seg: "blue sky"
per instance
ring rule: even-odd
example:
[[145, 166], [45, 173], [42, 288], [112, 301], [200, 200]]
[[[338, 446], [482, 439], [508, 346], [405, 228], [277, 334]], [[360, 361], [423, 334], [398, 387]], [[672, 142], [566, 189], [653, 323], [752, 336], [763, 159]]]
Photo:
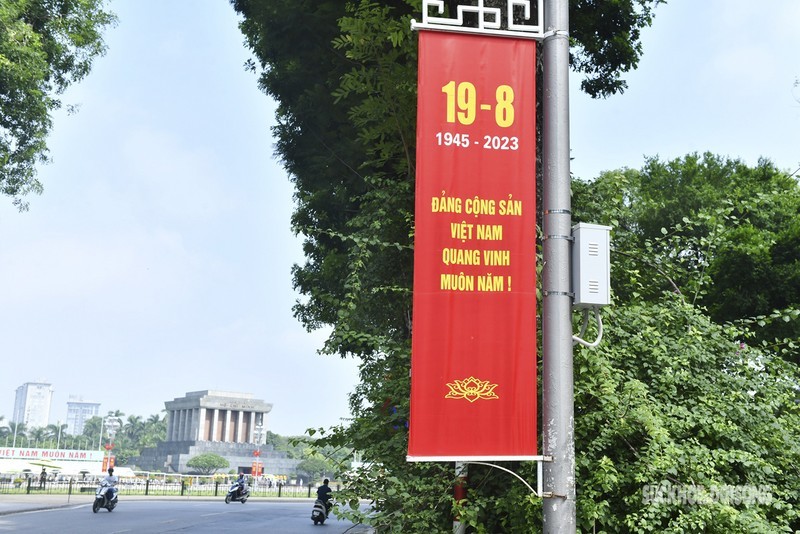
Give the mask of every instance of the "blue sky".
[[18, 214], [8, 201], [0, 202], [0, 336], [5, 370], [0, 375], [0, 414], [11, 417], [15, 388], [27, 381], [49, 381], [56, 389], [50, 422], [64, 421], [69, 394], [102, 403], [101, 409], [146, 416], [163, 410], [164, 402], [192, 391], [210, 389], [247, 392], [274, 405], [267, 425], [282, 435], [301, 433], [308, 427], [333, 424], [347, 414], [347, 396], [356, 378], [354, 363], [315, 354], [325, 336], [307, 333], [292, 315], [291, 265], [302, 260], [300, 241], [290, 232], [289, 219], [293, 205], [291, 184], [273, 156], [274, 104], [258, 90], [256, 76], [242, 67], [248, 57], [233, 9], [223, 0], [118, 0], [110, 5], [119, 17], [119, 25], [107, 33], [108, 54], [97, 60], [91, 75], [64, 95], [63, 102], [81, 106], [77, 114], [58, 113], [49, 145], [53, 162], [38, 172], [46, 192], [30, 199], [30, 212]]
[[[267, 425], [279, 434], [300, 434], [308, 427], [328, 426], [347, 416], [347, 395], [357, 381], [355, 362], [316, 355], [325, 333], [307, 333], [292, 316], [291, 264], [302, 261], [300, 242], [290, 231], [289, 218], [293, 207], [291, 183], [273, 155], [274, 104], [258, 90], [256, 76], [242, 68], [248, 57], [233, 9], [223, 0], [117, 0], [111, 4], [121, 23], [107, 33], [108, 54], [97, 60], [90, 76], [67, 92], [62, 101], [79, 106], [77, 114], [57, 113], [49, 144], [52, 163], [39, 169], [44, 195], [30, 197], [31, 211], [18, 214], [7, 200], [0, 199], [0, 415], [11, 417], [16, 387], [28, 381], [49, 381], [56, 389], [50, 422], [64, 421], [70, 394], [101, 403], [103, 409], [144, 416], [162, 411], [165, 401], [192, 391], [209, 389], [248, 392], [274, 405]], [[644, 55], [638, 70], [626, 77], [631, 88], [623, 95], [597, 101], [578, 93], [579, 77], [571, 78], [572, 170], [577, 177], [591, 178], [604, 170], [641, 166], [645, 155], [669, 159], [707, 150], [754, 164], [763, 155], [790, 172], [800, 167], [800, 89], [793, 86], [800, 73], [800, 1], [772, 0], [759, 4], [739, 0], [673, 1], [657, 9], [654, 26], [644, 32]]]
[[657, 8], [653, 26], [643, 31], [643, 56], [638, 69], [625, 77], [630, 88], [622, 95], [595, 101], [579, 92], [579, 78], [571, 79], [571, 133], [572, 173], [583, 179], [595, 178], [601, 171], [624, 167], [641, 168], [646, 156], [670, 160], [695, 152], [707, 152], [739, 159], [754, 166], [760, 157], [768, 158], [780, 168], [792, 172], [800, 167], [800, 86], [793, 85], [800, 77], [800, 3], [795, 0], [768, 0], [761, 2], [738, 0], [670, 0]]

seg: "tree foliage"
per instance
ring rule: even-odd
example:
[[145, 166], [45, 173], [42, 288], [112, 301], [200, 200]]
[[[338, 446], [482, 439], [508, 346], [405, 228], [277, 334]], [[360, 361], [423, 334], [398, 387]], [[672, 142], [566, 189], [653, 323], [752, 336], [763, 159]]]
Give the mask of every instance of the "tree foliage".
[[[416, 79], [416, 38], [410, 32], [410, 18], [419, 17], [420, 1], [357, 2], [266, 0], [230, 0], [236, 10], [245, 17], [240, 26], [259, 63], [249, 67], [260, 70], [259, 86], [279, 103], [275, 131], [277, 153], [295, 185], [294, 231], [304, 234], [306, 263], [294, 269], [294, 285], [307, 299], [296, 306], [296, 315], [310, 330], [330, 325], [334, 328], [325, 348], [327, 352], [358, 355], [402, 349], [410, 334], [410, 287], [411, 283]], [[634, 66], [641, 51], [638, 32], [649, 23], [658, 0], [638, 0], [629, 2], [603, 1], [594, 3], [618, 15], [601, 18], [583, 16], [572, 30], [586, 38], [573, 37], [576, 68], [591, 75], [595, 97], [624, 89], [618, 81], [620, 73]], [[614, 35], [614, 41], [603, 47], [591, 42], [598, 35]]]
[[213, 453], [205, 453], [189, 458], [186, 465], [199, 474], [208, 475], [215, 473], [218, 470], [228, 468], [230, 464], [224, 457]]
[[692, 154], [667, 162], [650, 157], [641, 170], [608, 171], [593, 181], [573, 181], [576, 217], [613, 226], [615, 248], [620, 264], [613, 272], [612, 286], [619, 301], [657, 298], [664, 289], [678, 292], [691, 302], [705, 307], [716, 322], [748, 321], [760, 327], [749, 341], [767, 343], [797, 364], [800, 360], [794, 346], [800, 338], [800, 259], [797, 254], [800, 244], [800, 183], [764, 159], [752, 168], [740, 161], [707, 154]]
[[303, 479], [309, 483], [326, 477], [333, 478], [333, 469], [330, 463], [320, 456], [311, 456], [300, 461], [296, 467], [296, 473], [298, 477]]
[[624, 91], [628, 86], [621, 75], [636, 68], [643, 52], [641, 40], [641, 31], [652, 24], [655, 8], [666, 1], [662, 0], [574, 0], [569, 2], [571, 53], [570, 61], [572, 68], [586, 76], [581, 82], [581, 89], [592, 97], [607, 97]]
[[[618, 532], [766, 532], [793, 531], [800, 527], [797, 493], [790, 489], [800, 484], [800, 474], [795, 467], [800, 459], [800, 407], [798, 403], [798, 369], [772, 352], [742, 343], [748, 333], [738, 328], [717, 325], [698, 309], [672, 292], [654, 302], [624, 303], [604, 311], [607, 328], [603, 344], [596, 350], [581, 349], [576, 352], [576, 453], [580, 531]], [[690, 492], [700, 488], [710, 491], [721, 488], [760, 488], [766, 500], [745, 504], [721, 498], [700, 505], [687, 502], [646, 502], [654, 493], [671, 487]]]
[[[467, 503], [453, 502], [454, 469], [451, 464], [406, 462], [411, 311], [416, 45], [408, 25], [420, 2], [231, 0], [244, 19], [240, 27], [257, 58], [261, 88], [278, 101], [277, 152], [295, 185], [294, 230], [304, 236], [305, 265], [294, 267], [294, 285], [305, 297], [294, 309], [306, 328], [332, 327], [323, 352], [360, 357], [360, 383], [351, 396], [352, 419], [345, 426], [310, 430], [320, 446], [352, 447], [362, 462], [348, 473], [346, 489], [338, 494], [343, 514], [390, 532], [450, 532], [454, 514], [476, 532], [529, 532], [541, 524], [541, 503], [501, 471], [472, 465]], [[796, 499], [786, 488], [797, 487], [797, 437], [796, 370], [767, 347], [740, 345], [760, 335], [759, 321], [719, 325], [742, 316], [708, 318], [700, 304], [711, 310], [713, 280], [722, 280], [725, 264], [710, 268], [727, 235], [742, 225], [741, 203], [728, 202], [718, 193], [728, 186], [768, 194], [757, 186], [770, 171], [755, 171], [750, 182], [739, 174], [704, 187], [699, 169], [681, 177], [653, 162], [646, 171], [624, 170], [594, 184], [575, 183], [576, 219], [610, 224], [615, 230], [614, 287], [620, 287], [615, 307], [607, 312], [606, 342], [595, 352], [580, 348], [576, 355], [578, 506], [581, 530], [602, 532], [771, 531], [797, 525]], [[623, 73], [635, 66], [641, 54], [640, 31], [650, 24], [657, 1], [599, 1], [571, 3], [573, 67], [588, 76], [582, 88], [596, 97], [624, 90]], [[678, 485], [767, 485], [774, 500], [769, 506], [720, 503], [686, 509], [679, 503], [653, 504], [643, 502], [644, 487], [665, 481]], [[697, 206], [669, 205], [676, 180], [687, 182], [686, 196], [697, 201]], [[535, 464], [508, 464], [528, 480], [535, 479]], [[368, 518], [358, 510], [358, 497], [374, 498], [374, 509]], [[758, 197], [746, 199], [750, 215], [772, 204]], [[659, 223], [655, 211], [675, 218]], [[660, 180], [638, 180], [647, 171]]]
[[42, 185], [36, 178], [36, 164], [47, 161], [46, 139], [51, 126], [51, 113], [60, 107], [61, 103], [58, 97], [69, 85], [82, 79], [89, 73], [94, 58], [104, 53], [105, 47], [101, 33], [116, 21], [115, 16], [104, 10], [105, 0], [4, 0], [0, 5], [0, 192], [11, 197], [15, 205], [26, 210], [27, 204], [22, 197], [29, 192], [41, 193]]

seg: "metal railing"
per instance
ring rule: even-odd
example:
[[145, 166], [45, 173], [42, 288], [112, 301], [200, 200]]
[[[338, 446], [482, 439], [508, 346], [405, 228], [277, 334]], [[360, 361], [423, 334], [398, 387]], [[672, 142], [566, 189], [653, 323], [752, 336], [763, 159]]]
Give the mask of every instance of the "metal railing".
[[[118, 487], [121, 495], [207, 497], [224, 497], [233, 481], [221, 480], [198, 480], [198, 477], [174, 475], [165, 479], [147, 478], [124, 478], [120, 480]], [[94, 493], [100, 479], [75, 479], [40, 482], [34, 478], [26, 479], [0, 480], [0, 494], [61, 494], [65, 495]], [[248, 486], [251, 497], [296, 498], [310, 498], [315, 495], [315, 485], [311, 484], [301, 485], [264, 483], [260, 481]], [[335, 491], [341, 489], [337, 484]]]

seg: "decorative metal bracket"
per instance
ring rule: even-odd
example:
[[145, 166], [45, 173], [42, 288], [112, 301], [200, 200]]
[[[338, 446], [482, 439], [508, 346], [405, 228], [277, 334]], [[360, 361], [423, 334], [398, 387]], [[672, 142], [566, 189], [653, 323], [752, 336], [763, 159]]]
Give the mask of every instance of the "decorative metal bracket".
[[[472, 33], [497, 36], [541, 40], [545, 37], [543, 29], [544, 25], [543, 0], [506, 0], [507, 28], [502, 29], [502, 8], [484, 6], [485, 0], [471, 0], [474, 4], [457, 6], [455, 18], [451, 18], [431, 15], [431, 10], [435, 10], [440, 15], [444, 13], [444, 0], [423, 0], [422, 9], [422, 22], [418, 23], [412, 19], [411, 24], [412, 31], [422, 29], [462, 33]], [[477, 15], [477, 27], [464, 27], [464, 13], [471, 13]], [[532, 20], [531, 1], [536, 1], [535, 24]], [[515, 14], [522, 20], [532, 22], [526, 23], [515, 23]]]
[[478, 461], [465, 461], [464, 464], [473, 464], [489, 466], [503, 471], [515, 477], [523, 483], [530, 491], [533, 494], [540, 498], [549, 498], [555, 496], [550, 492], [543, 492], [543, 471], [542, 466], [543, 462], [552, 462], [553, 460], [552, 456], [539, 456], [534, 459], [537, 463], [537, 487], [534, 491], [534, 488], [518, 474], [506, 468], [493, 463]]

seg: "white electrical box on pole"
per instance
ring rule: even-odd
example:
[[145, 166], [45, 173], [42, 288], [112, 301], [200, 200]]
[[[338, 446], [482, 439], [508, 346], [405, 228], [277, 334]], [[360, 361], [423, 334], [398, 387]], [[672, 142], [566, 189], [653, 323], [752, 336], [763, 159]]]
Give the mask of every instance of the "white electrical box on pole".
[[574, 242], [572, 252], [572, 283], [574, 295], [573, 309], [595, 308], [610, 305], [610, 233], [611, 227], [602, 225], [583, 223], [579, 223], [572, 227], [572, 234]]

